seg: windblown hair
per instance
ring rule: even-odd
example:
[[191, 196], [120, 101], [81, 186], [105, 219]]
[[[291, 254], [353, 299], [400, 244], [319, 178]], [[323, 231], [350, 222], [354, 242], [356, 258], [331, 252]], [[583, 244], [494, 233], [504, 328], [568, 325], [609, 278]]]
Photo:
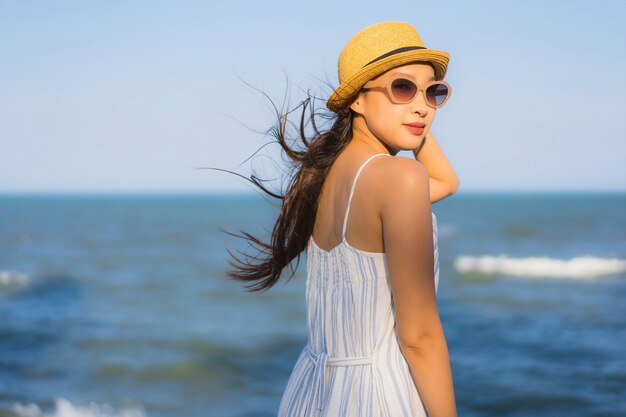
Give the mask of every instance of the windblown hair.
[[[352, 138], [352, 122], [353, 112], [348, 106], [336, 113], [316, 111], [314, 104], [315, 98], [307, 92], [307, 98], [291, 110], [281, 111], [272, 102], [278, 121], [268, 132], [275, 138], [291, 161], [294, 172], [283, 196], [269, 190], [253, 175], [248, 179], [267, 194], [282, 201], [280, 212], [272, 230], [270, 242], [267, 243], [244, 231], [241, 235], [222, 230], [229, 235], [245, 239], [258, 247], [259, 256], [246, 256], [246, 260], [240, 260], [227, 250], [236, 262], [227, 261], [234, 269], [227, 272], [227, 278], [247, 282], [246, 288], [250, 291], [264, 291], [272, 287], [279, 279], [284, 268], [297, 258], [297, 262], [288, 279], [294, 277], [301, 253], [305, 249], [313, 229], [319, 196], [329, 169]], [[304, 146], [301, 150], [288, 144], [290, 124], [297, 128], [296, 141], [300, 140]], [[317, 118], [330, 119], [331, 127], [327, 130], [319, 131]], [[288, 115], [301, 108], [298, 126], [288, 120]], [[306, 135], [307, 125], [312, 129], [312, 134]], [[265, 93], [266, 99], [271, 100]]]
[[[329, 169], [342, 151], [351, 140], [353, 135], [352, 123], [354, 114], [348, 105], [334, 113], [327, 110], [317, 111], [314, 104], [316, 98], [307, 93], [307, 97], [293, 109], [285, 111], [279, 109], [267, 94], [261, 92], [273, 105], [278, 121], [267, 133], [274, 137], [291, 161], [293, 174], [284, 194], [277, 194], [269, 190], [253, 175], [249, 178], [225, 169], [204, 167], [233, 173], [251, 182], [272, 197], [282, 200], [280, 212], [275, 222], [269, 244], [244, 231], [242, 236], [219, 228], [225, 233], [245, 240], [258, 247], [259, 256], [246, 255], [246, 260], [237, 259], [228, 248], [228, 253], [237, 262], [227, 261], [234, 269], [226, 272], [229, 279], [247, 282], [246, 288], [250, 291], [264, 291], [270, 288], [278, 281], [284, 268], [291, 264], [292, 270], [288, 280], [293, 277], [299, 263], [301, 252], [305, 250], [314, 226], [320, 193]], [[296, 126], [297, 133], [295, 141], [300, 140], [304, 146], [303, 150], [290, 146], [289, 126]], [[319, 131], [316, 119], [330, 120], [331, 125], [330, 129]], [[288, 120], [289, 115], [301, 108], [298, 126]], [[308, 136], [306, 130], [309, 125], [313, 132]], [[416, 155], [424, 146], [424, 140], [416, 152]], [[294, 258], [298, 258], [295, 267], [291, 263]]]

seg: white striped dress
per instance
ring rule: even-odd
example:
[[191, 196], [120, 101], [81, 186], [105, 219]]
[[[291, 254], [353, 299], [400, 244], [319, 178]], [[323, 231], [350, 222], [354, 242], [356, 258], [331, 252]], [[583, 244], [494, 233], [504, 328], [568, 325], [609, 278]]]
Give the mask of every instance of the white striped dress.
[[[278, 411], [278, 417], [408, 417], [427, 416], [426, 411], [412, 379], [408, 365], [399, 347], [394, 330], [395, 316], [384, 253], [362, 251], [350, 245], [345, 238], [347, 220], [356, 181], [364, 166], [374, 157], [387, 154], [374, 154], [364, 162], [358, 170], [353, 181], [342, 227], [342, 242], [329, 251], [319, 248], [311, 237], [307, 246], [307, 270], [306, 293], [308, 332], [308, 341], [298, 357], [283, 394]], [[438, 286], [439, 272], [436, 216], [432, 213], [435, 266], [435, 290]]]

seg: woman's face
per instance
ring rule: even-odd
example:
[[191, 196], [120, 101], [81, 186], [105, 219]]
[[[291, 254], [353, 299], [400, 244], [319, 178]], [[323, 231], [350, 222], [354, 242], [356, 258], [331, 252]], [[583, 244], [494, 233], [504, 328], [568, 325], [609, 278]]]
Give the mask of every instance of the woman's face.
[[[420, 146], [434, 120], [436, 109], [426, 103], [423, 91], [419, 92], [410, 103], [402, 104], [396, 104], [391, 102], [386, 93], [381, 88], [372, 90], [362, 91], [350, 107], [355, 113], [353, 121], [354, 136], [361, 133], [369, 137], [374, 136], [384, 143], [394, 154], [401, 150], [411, 150]], [[369, 81], [366, 85], [378, 85], [399, 74], [413, 81], [420, 87], [434, 79], [434, 69], [430, 64], [413, 63], [394, 68]], [[406, 124], [425, 123], [424, 129], [420, 131]]]

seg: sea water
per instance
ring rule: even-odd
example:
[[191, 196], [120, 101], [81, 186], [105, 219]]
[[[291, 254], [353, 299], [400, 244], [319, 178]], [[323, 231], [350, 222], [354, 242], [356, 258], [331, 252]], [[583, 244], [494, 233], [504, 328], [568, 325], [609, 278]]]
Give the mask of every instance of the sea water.
[[[226, 279], [230, 254], [256, 253], [247, 243], [224, 232], [248, 232], [266, 242], [279, 208], [277, 200], [255, 195], [0, 195], [0, 416], [17, 417], [231, 417], [274, 416], [293, 365], [306, 340], [306, 312], [304, 289], [306, 254], [284, 271], [280, 282], [267, 293], [247, 293], [241, 283]], [[439, 224], [440, 277], [438, 303], [450, 353], [458, 409], [461, 416], [626, 416], [626, 194], [458, 194], [432, 205]]]

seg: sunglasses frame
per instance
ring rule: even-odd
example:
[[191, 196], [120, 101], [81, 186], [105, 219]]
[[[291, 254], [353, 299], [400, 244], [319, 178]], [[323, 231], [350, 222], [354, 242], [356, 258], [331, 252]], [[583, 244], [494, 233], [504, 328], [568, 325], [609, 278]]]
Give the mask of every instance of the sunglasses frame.
[[[441, 108], [447, 102], [451, 95], [452, 91], [450, 84], [442, 80], [434, 80], [430, 81], [424, 85], [420, 86], [404, 74], [398, 74], [389, 78], [377, 85], [370, 85], [368, 88], [365, 84], [361, 89], [366, 91], [372, 89], [384, 91], [390, 101], [395, 104], [406, 104], [410, 103], [418, 96], [420, 91], [424, 92], [425, 101], [428, 106], [435, 108]], [[399, 101], [394, 97], [391, 89], [392, 83], [398, 79], [402, 79], [413, 83], [417, 88], [415, 95], [407, 102]], [[448, 89], [448, 95], [440, 105], [432, 105], [426, 98], [426, 89], [434, 84], [444, 84]]]

